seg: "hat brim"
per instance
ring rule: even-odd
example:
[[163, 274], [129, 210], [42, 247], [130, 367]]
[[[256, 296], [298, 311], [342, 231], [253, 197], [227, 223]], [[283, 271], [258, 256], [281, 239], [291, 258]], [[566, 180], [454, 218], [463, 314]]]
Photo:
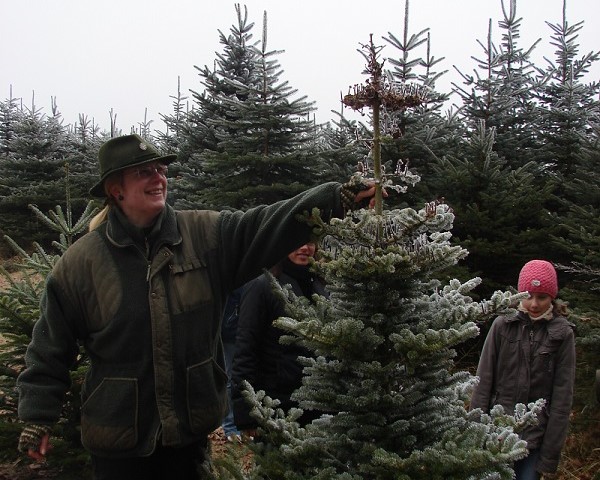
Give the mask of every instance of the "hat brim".
[[106, 194], [104, 190], [104, 182], [108, 176], [114, 173], [133, 167], [148, 163], [159, 162], [163, 163], [167, 165], [171, 163], [177, 159], [177, 155], [171, 154], [145, 160], [137, 163], [130, 164], [120, 168], [116, 168], [112, 170], [106, 172], [101, 178], [89, 191], [90, 194], [95, 197], [100, 198], [106, 197]]

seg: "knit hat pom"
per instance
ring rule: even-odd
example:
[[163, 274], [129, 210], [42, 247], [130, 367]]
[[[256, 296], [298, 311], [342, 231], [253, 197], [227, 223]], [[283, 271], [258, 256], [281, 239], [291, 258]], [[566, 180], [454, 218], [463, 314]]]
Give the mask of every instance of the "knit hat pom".
[[518, 292], [543, 293], [548, 295], [554, 299], [558, 292], [557, 274], [553, 266], [550, 262], [542, 260], [533, 260], [526, 263], [520, 271], [518, 283]]

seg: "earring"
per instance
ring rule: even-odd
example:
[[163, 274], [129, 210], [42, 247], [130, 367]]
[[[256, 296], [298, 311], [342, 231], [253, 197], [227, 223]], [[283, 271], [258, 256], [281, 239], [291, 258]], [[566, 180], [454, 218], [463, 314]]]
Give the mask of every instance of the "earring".
[[118, 198], [119, 201], [123, 201], [124, 199], [123, 195], [121, 194], [119, 194], [117, 198]]

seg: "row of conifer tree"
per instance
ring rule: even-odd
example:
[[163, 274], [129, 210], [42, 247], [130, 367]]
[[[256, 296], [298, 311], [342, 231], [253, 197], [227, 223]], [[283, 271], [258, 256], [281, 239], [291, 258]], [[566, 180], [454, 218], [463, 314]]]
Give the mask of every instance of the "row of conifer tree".
[[[499, 24], [499, 39], [492, 42], [492, 31], [473, 57], [482, 58], [451, 92], [439, 92], [435, 84], [445, 72], [439, 70], [441, 61], [428, 54], [432, 47], [427, 32], [390, 34], [380, 40], [386, 47], [387, 81], [391, 87], [425, 89], [427, 102], [415, 108], [383, 113], [382, 158], [387, 172], [408, 169], [422, 180], [403, 194], [390, 193], [385, 206], [390, 209], [445, 201], [455, 214], [452, 242], [468, 250], [469, 256], [447, 272], [448, 278], [484, 278], [472, 296], [486, 298], [495, 290], [514, 286], [519, 267], [530, 258], [545, 258], [558, 264], [562, 296], [577, 314], [585, 352], [599, 351], [597, 290], [600, 276], [600, 189], [596, 164], [600, 159], [600, 82], [587, 80], [588, 69], [599, 60], [599, 51], [580, 54], [576, 35], [584, 26], [582, 21], [570, 25], [566, 17], [549, 24], [549, 42], [557, 46], [555, 58], [544, 66], [531, 63], [532, 48], [518, 44], [520, 21], [513, 0]], [[373, 133], [369, 121], [352, 120], [342, 112], [332, 112], [334, 120], [319, 126], [310, 118], [314, 105], [281, 79], [285, 73], [277, 58], [278, 52], [267, 48], [265, 26], [259, 39], [246, 9], [236, 4], [236, 20], [227, 33], [218, 31], [223, 51], [210, 65], [198, 69], [199, 85], [186, 96], [179, 87], [173, 97], [173, 111], [162, 115], [160, 129], [145, 120], [130, 129], [151, 140], [164, 151], [180, 156], [170, 169], [169, 202], [178, 208], [247, 208], [289, 197], [309, 187], [327, 181], [346, 181], [355, 170], [369, 164]], [[109, 130], [103, 130], [83, 113], [75, 123], [65, 124], [54, 98], [48, 111], [11, 96], [0, 104], [0, 232], [12, 240], [1, 245], [3, 258], [12, 255], [17, 244], [29, 255], [34, 241], [52, 250], [56, 223], [32, 213], [30, 206], [35, 204], [38, 214], [64, 204], [69, 216], [88, 218], [91, 206], [88, 190], [97, 180], [97, 149], [108, 138], [123, 133], [111, 112]], [[594, 353], [586, 357], [585, 379], [600, 361]], [[14, 307], [9, 298], [2, 298], [3, 313]], [[448, 111], [450, 93], [459, 102]], [[70, 232], [84, 233], [81, 224]]]

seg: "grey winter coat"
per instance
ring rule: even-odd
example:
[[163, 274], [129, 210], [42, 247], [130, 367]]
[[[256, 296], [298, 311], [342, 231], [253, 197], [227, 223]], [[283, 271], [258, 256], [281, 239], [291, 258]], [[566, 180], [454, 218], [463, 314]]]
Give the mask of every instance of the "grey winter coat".
[[167, 446], [183, 446], [202, 439], [219, 425], [227, 407], [225, 370], [220, 332], [223, 305], [228, 292], [252, 278], [309, 239], [310, 229], [296, 218], [296, 214], [319, 207], [325, 218], [341, 214], [339, 184], [329, 183], [303, 193], [289, 200], [243, 212], [175, 211], [167, 206], [151, 232], [145, 237], [114, 210], [110, 213], [108, 221], [73, 244], [61, 257], [48, 279], [41, 304], [41, 316], [34, 328], [32, 341], [26, 353], [26, 368], [18, 379], [20, 419], [26, 422], [52, 425], [59, 419], [65, 393], [70, 383], [69, 370], [82, 344], [91, 361], [82, 390], [81, 432], [83, 445], [93, 454], [112, 457], [148, 456], [153, 452], [158, 441]]
[[498, 317], [493, 323], [485, 341], [477, 371], [480, 382], [473, 392], [470, 408], [480, 408], [486, 413], [496, 404], [502, 405], [507, 413], [512, 413], [517, 403], [527, 404], [542, 398], [546, 400], [546, 406], [539, 417], [539, 424], [525, 429], [520, 436], [527, 441], [528, 449], [541, 449], [536, 471], [550, 473], [556, 471], [567, 434], [573, 395], [575, 375], [575, 343], [573, 325], [565, 317], [555, 315], [551, 321], [541, 320], [532, 322], [526, 313], [520, 311], [517, 315]]

